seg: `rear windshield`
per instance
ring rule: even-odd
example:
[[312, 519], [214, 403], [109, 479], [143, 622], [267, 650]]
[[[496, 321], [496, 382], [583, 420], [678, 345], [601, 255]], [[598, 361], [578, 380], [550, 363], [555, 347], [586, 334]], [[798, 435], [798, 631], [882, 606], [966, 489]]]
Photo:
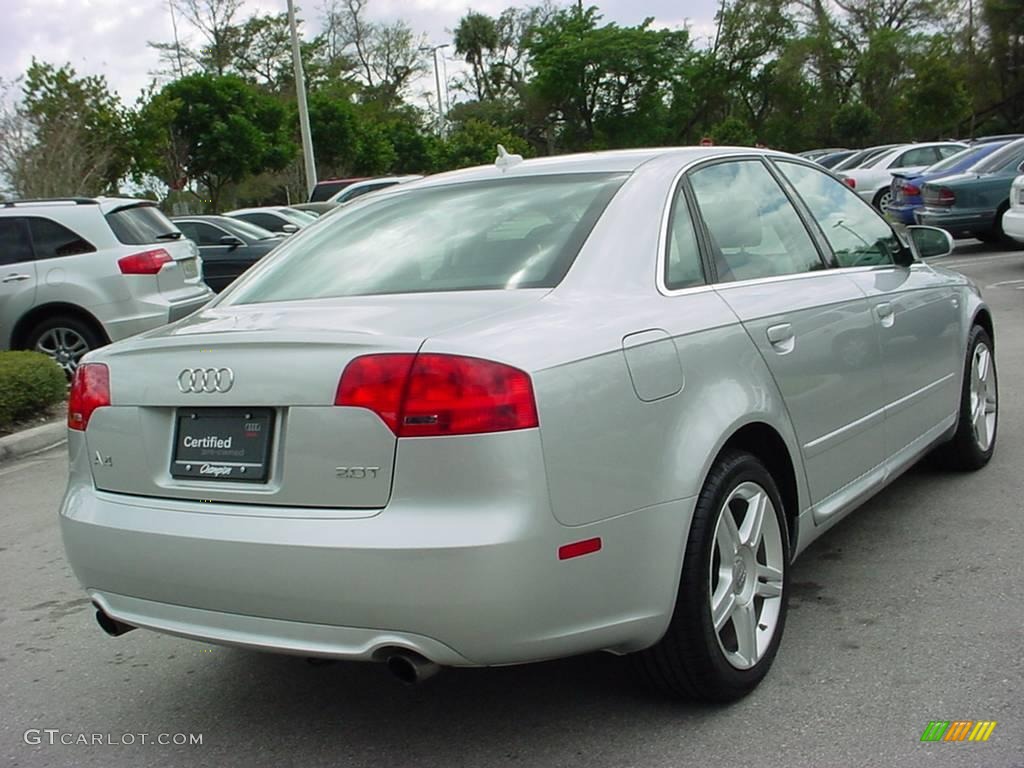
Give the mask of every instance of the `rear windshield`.
[[151, 244], [172, 239], [171, 234], [177, 232], [175, 225], [157, 208], [151, 205], [142, 205], [119, 209], [105, 216], [118, 241], [124, 244]]
[[322, 223], [282, 246], [273, 260], [230, 293], [226, 303], [237, 304], [382, 294], [553, 287], [562, 279], [601, 213], [625, 179], [627, 174], [578, 174], [561, 176], [532, 176], [416, 189], [383, 197], [372, 197], [325, 219]]
[[1018, 164], [1024, 159], [1024, 139], [1019, 139], [996, 151], [984, 161], [976, 166], [973, 170], [978, 173], [985, 173], [1003, 170], [1010, 166]]
[[318, 183], [315, 187], [310, 197], [309, 202], [322, 202], [326, 201], [337, 192], [354, 182], [342, 180], [336, 181], [327, 181]]

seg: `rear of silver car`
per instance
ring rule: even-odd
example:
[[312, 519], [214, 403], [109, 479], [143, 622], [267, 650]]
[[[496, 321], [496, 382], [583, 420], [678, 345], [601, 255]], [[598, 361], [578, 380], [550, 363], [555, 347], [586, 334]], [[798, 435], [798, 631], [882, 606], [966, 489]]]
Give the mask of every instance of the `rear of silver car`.
[[[71, 482], [60, 518], [68, 557], [79, 579], [108, 620], [213, 642], [317, 656], [383, 661], [401, 653], [445, 665], [485, 665], [532, 661], [597, 649], [631, 651], [654, 642], [664, 631], [680, 558], [678, 531], [693, 502], [682, 500], [585, 525], [562, 525], [552, 513], [540, 429], [545, 410], [563, 406], [535, 385], [537, 372], [523, 355], [502, 352], [503, 318], [523, 319], [541, 307], [625, 176], [620, 174], [575, 181], [560, 179], [438, 191], [427, 215], [436, 231], [424, 238], [421, 211], [390, 212], [388, 204], [355, 202], [346, 216], [344, 249], [332, 230], [315, 226], [252, 270], [210, 307], [175, 325], [116, 345], [89, 358], [75, 382], [70, 411]], [[527, 254], [522, 267], [495, 277], [469, 234], [482, 227], [494, 235], [485, 248]], [[401, 261], [414, 242], [437, 242], [437, 249], [416, 256], [434, 272], [433, 291]], [[475, 325], [496, 335], [487, 348], [454, 350], [457, 329]], [[478, 202], [461, 218], [442, 216], [471, 198]], [[410, 225], [381, 229], [375, 215]]]
[[113, 198], [100, 200], [100, 209], [114, 239], [115, 267], [122, 277], [115, 294], [121, 299], [97, 310], [103, 315], [100, 319], [110, 339], [114, 341], [175, 321], [191, 313], [209, 301], [212, 295], [203, 282], [201, 261], [195, 244], [183, 237], [174, 225], [151, 202]]

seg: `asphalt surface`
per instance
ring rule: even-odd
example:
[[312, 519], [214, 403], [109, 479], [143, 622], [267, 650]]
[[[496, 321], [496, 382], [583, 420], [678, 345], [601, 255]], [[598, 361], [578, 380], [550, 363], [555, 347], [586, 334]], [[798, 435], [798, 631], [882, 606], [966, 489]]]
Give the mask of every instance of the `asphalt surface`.
[[[1024, 428], [1024, 316], [1024, 253], [967, 245], [941, 261], [969, 274], [981, 285], [995, 313], [1001, 402], [997, 452], [988, 469], [954, 477], [921, 466], [907, 474], [808, 550], [794, 567], [791, 610], [781, 651], [766, 682], [745, 701], [720, 709], [662, 700], [637, 682], [628, 661], [603, 654], [516, 668], [447, 671], [418, 688], [405, 688], [378, 665], [336, 664], [315, 667], [300, 659], [218, 648], [141, 631], [110, 639], [95, 626], [91, 608], [65, 562], [55, 516], [67, 471], [62, 449], [0, 466], [0, 765], [5, 766], [441, 766], [588, 766], [837, 766], [1024, 766]], [[999, 722], [987, 743], [920, 743], [930, 720], [994, 720]], [[160, 734], [201, 734], [202, 744], [180, 746], [152, 744]], [[105, 744], [81, 744], [98, 733]]]

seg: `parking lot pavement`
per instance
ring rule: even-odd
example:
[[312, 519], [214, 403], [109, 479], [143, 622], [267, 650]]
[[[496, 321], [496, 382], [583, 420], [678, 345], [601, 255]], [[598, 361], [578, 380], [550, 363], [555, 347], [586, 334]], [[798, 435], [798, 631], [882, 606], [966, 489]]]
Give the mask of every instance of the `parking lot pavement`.
[[[661, 700], [635, 682], [628, 660], [601, 655], [515, 668], [447, 671], [418, 688], [404, 688], [380, 666], [341, 664], [314, 667], [298, 659], [218, 648], [141, 631], [118, 638], [105, 637], [63, 558], [56, 517], [67, 465], [60, 449], [0, 467], [0, 763], [9, 766], [439, 766], [762, 766], [1024, 766], [1024, 556], [1024, 386], [1024, 252], [994, 251], [970, 244], [937, 263], [952, 265], [976, 279], [995, 311], [1002, 400], [998, 450], [991, 465], [978, 474], [950, 476], [919, 466], [805, 552], [793, 571], [792, 608], [780, 654], [766, 682], [748, 699], [727, 708], [698, 707]], [[993, 720], [999, 722], [987, 743], [920, 743], [921, 734], [931, 720]], [[142, 733], [150, 743], [164, 734], [203, 739], [192, 746], [142, 744]], [[84, 735], [115, 744], [59, 744]]]

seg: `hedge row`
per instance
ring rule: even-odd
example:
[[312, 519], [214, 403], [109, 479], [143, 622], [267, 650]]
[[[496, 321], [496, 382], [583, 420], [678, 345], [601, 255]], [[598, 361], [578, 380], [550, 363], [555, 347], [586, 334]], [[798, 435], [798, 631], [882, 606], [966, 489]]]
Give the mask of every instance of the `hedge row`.
[[64, 372], [50, 357], [34, 351], [2, 351], [0, 355], [0, 429], [6, 428], [16, 421], [30, 418], [63, 400], [67, 392], [67, 380]]

